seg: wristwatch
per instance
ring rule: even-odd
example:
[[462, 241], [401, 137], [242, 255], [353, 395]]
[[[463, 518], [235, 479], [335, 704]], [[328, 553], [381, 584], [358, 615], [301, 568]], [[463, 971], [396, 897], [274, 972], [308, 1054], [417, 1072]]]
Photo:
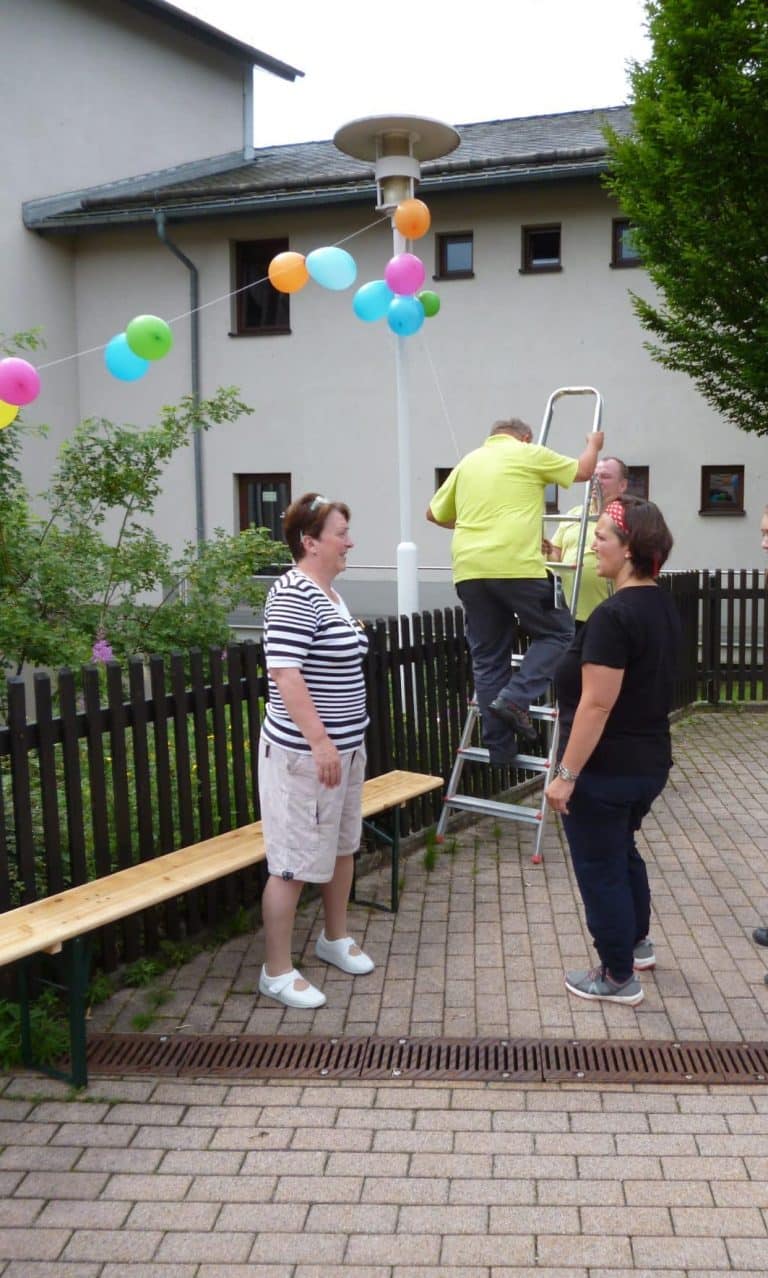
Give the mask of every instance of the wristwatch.
[[568, 782], [575, 782], [578, 778], [580, 774], [572, 771], [561, 763], [557, 765], [554, 771], [554, 776], [562, 779]]

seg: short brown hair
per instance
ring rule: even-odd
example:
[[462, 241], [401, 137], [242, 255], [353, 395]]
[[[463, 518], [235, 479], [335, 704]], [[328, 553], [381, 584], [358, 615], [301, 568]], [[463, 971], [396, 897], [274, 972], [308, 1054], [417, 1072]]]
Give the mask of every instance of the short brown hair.
[[614, 524], [618, 537], [628, 548], [633, 569], [640, 576], [656, 577], [670, 554], [673, 544], [673, 537], [659, 509], [654, 503], [635, 496], [623, 495], [615, 499], [623, 508], [628, 531], [624, 531]]
[[345, 503], [329, 500], [317, 492], [308, 492], [290, 504], [283, 516], [283, 532], [294, 559], [298, 563], [306, 554], [302, 539], [304, 535], [317, 539], [321, 536], [326, 522], [332, 511], [338, 511], [348, 522], [351, 516], [349, 508]]
[[621, 479], [625, 480], [625, 481], [629, 479], [629, 469], [626, 463], [618, 457], [614, 455], [609, 455], [599, 458], [600, 462], [615, 461], [619, 469]]
[[512, 435], [524, 442], [530, 442], [533, 438], [533, 430], [529, 425], [520, 419], [514, 418], [496, 421], [491, 430], [491, 435], [502, 434], [507, 434]]

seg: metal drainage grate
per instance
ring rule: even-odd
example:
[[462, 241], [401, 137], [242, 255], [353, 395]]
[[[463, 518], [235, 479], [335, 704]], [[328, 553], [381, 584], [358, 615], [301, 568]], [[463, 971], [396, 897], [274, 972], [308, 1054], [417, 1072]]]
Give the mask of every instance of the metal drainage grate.
[[88, 1047], [88, 1067], [90, 1074], [144, 1074], [201, 1077], [338, 1078], [371, 1079], [497, 1081], [727, 1084], [768, 1082], [768, 1043], [648, 1042], [610, 1040], [522, 1039], [331, 1038], [280, 1036], [93, 1034]]

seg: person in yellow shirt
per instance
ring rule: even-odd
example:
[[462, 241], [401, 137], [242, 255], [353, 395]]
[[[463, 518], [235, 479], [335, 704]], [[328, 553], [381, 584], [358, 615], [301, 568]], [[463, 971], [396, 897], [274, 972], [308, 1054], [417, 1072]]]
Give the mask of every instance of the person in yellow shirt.
[[[532, 442], [532, 428], [515, 418], [496, 422], [484, 444], [463, 457], [434, 496], [427, 511], [427, 520], [453, 530], [452, 553], [454, 586], [462, 603], [485, 744], [492, 764], [510, 763], [517, 752], [517, 740], [535, 741], [537, 734], [529, 713], [529, 705], [545, 692], [554, 669], [575, 628], [568, 608], [555, 606], [554, 579], [546, 567], [541, 543], [545, 488], [553, 482], [564, 488], [592, 477], [603, 440], [602, 432], [592, 432], [580, 457], [571, 458]], [[521, 665], [512, 672], [510, 664], [517, 624], [532, 640]]]
[[[595, 608], [609, 596], [611, 587], [608, 580], [597, 576], [596, 552], [592, 548], [595, 524], [603, 507], [626, 492], [628, 481], [628, 468], [620, 458], [606, 456], [598, 461], [594, 473], [599, 489], [595, 496], [594, 518], [590, 517], [586, 538], [579, 592], [575, 612], [572, 606], [572, 598], [575, 575], [573, 571], [564, 572], [562, 578], [565, 597], [574, 616], [577, 628], [585, 622]], [[575, 565], [578, 548], [580, 524], [562, 522], [544, 552], [550, 561]], [[575, 520], [580, 520], [583, 506], [575, 506], [566, 513]]]

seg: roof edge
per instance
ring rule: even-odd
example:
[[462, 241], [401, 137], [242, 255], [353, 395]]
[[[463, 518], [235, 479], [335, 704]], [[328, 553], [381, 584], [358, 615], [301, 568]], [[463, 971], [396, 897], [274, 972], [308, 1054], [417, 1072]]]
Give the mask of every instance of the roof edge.
[[281, 78], [291, 81], [303, 76], [304, 72], [248, 44], [195, 16], [180, 9], [168, 0], [121, 0], [125, 4], [145, 15], [199, 40], [229, 57], [255, 65]]

